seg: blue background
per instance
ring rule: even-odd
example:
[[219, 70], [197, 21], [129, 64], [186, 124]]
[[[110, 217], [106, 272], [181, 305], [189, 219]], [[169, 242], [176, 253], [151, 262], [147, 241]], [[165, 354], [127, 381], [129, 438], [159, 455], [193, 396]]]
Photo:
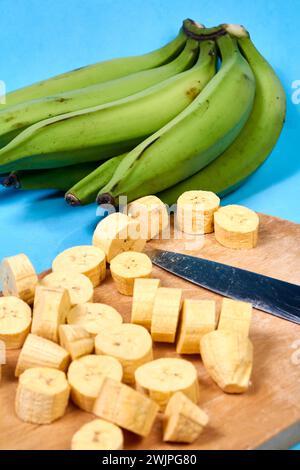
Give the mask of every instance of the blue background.
[[[292, 103], [292, 82], [300, 80], [299, 9], [293, 0], [227, 0], [202, 1], [198, 0], [57, 0], [0, 0], [0, 79], [5, 81], [8, 91], [68, 70], [104, 59], [132, 54], [140, 54], [161, 46], [175, 36], [183, 18], [190, 17], [210, 26], [224, 22], [241, 23], [246, 26], [257, 46], [274, 67], [283, 82], [287, 95], [288, 108], [286, 125], [279, 141], [270, 158], [244, 186], [225, 199], [224, 203], [244, 204], [256, 210], [300, 222], [300, 168], [299, 164], [300, 106]], [[72, 208], [66, 206], [62, 198], [53, 192], [22, 192], [0, 189], [0, 258], [20, 252], [26, 252], [32, 260], [38, 271], [48, 268], [55, 255], [63, 249], [75, 244], [89, 243], [96, 220], [96, 207]]]

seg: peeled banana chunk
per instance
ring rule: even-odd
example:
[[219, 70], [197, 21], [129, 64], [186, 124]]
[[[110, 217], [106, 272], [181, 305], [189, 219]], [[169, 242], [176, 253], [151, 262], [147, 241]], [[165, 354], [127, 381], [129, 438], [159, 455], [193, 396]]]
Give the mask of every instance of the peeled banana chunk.
[[131, 296], [133, 295], [134, 283], [136, 279], [150, 277], [152, 272], [152, 263], [150, 259], [146, 254], [132, 251], [121, 253], [111, 260], [110, 266], [111, 274], [112, 276], [118, 291], [122, 294]]
[[143, 326], [149, 330], [151, 329], [151, 324], [155, 297], [157, 293], [157, 290], [160, 284], [160, 279], [143, 278], [139, 278], [134, 280], [133, 298], [131, 316], [131, 322]]
[[42, 279], [41, 284], [44, 286], [59, 289], [67, 289], [69, 293], [71, 304], [73, 306], [75, 305], [92, 301], [94, 293], [93, 286], [92, 282], [88, 279], [85, 275], [77, 273], [71, 273], [68, 271], [59, 271], [55, 272], [52, 272]]
[[101, 419], [94, 419], [94, 420], [84, 425], [73, 435], [71, 445], [71, 450], [122, 450], [124, 440], [122, 430], [117, 426]]
[[67, 316], [67, 323], [73, 325], [78, 325], [82, 327], [93, 337], [102, 332], [104, 329], [119, 325], [123, 322], [123, 318], [118, 311], [109, 305], [100, 303], [92, 303], [88, 302], [86, 303], [77, 305], [70, 310]]
[[7, 297], [0, 297], [0, 341], [4, 342], [6, 349], [17, 349], [21, 348], [26, 338], [30, 331], [31, 321], [31, 308], [22, 300], [16, 297], [9, 296]]
[[19, 298], [31, 305], [33, 302], [35, 293], [35, 289], [38, 283], [38, 278], [34, 268], [28, 257], [24, 254], [20, 254], [15, 256], [4, 258], [1, 264], [0, 273], [0, 278], [2, 282], [4, 296], [14, 296]]
[[169, 225], [169, 216], [168, 211], [164, 203], [156, 196], [150, 195], [138, 199], [132, 202], [128, 206], [128, 215], [139, 222], [140, 226], [140, 230], [143, 238], [147, 240], [153, 239], [158, 237]]
[[222, 245], [229, 248], [238, 249], [247, 249], [254, 248], [257, 244], [258, 239], [259, 217], [254, 211], [245, 207], [237, 205], [228, 205], [217, 210], [214, 215], [214, 224], [216, 240]]
[[222, 307], [218, 326], [218, 330], [227, 331], [243, 335], [247, 337], [249, 333], [252, 315], [252, 304], [247, 302], [233, 300], [224, 298], [222, 303]]
[[155, 297], [152, 316], [151, 329], [151, 334], [153, 341], [173, 343], [175, 342], [176, 333], [179, 320], [181, 305], [182, 289], [159, 287]]
[[177, 200], [177, 214], [176, 221], [179, 229], [184, 232], [190, 234], [202, 234], [214, 232], [214, 212], [219, 208], [220, 200], [217, 195], [210, 191], [193, 190], [184, 192]]
[[60, 344], [70, 355], [72, 360], [78, 359], [79, 357], [84, 356], [90, 354], [94, 351], [94, 338], [92, 338], [84, 328], [79, 325], [66, 325], [64, 324], [59, 326], [59, 340]]

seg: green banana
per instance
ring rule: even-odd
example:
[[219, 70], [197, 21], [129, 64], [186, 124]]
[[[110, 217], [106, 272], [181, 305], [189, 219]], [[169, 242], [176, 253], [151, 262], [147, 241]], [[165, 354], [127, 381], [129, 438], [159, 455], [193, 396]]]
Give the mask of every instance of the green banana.
[[29, 100], [41, 98], [59, 93], [86, 87], [118, 78], [140, 71], [156, 67], [164, 64], [170, 61], [177, 56], [184, 46], [186, 41], [186, 36], [181, 28], [176, 38], [161, 48], [143, 55], [115, 59], [101, 62], [74, 70], [34, 84], [20, 89], [7, 94], [6, 99], [6, 107], [21, 103]]
[[134, 149], [122, 160], [110, 182], [101, 191], [97, 199], [99, 204], [106, 202], [113, 202], [118, 196], [123, 195], [130, 201], [148, 194], [154, 194], [173, 185], [195, 173], [208, 164], [224, 151], [235, 139], [245, 124], [252, 109], [255, 92], [255, 80], [250, 67], [239, 51], [236, 41], [228, 34], [218, 34], [216, 41], [221, 52], [222, 64], [219, 71], [190, 106], [172, 121]]
[[207, 41], [202, 43], [200, 55], [197, 62], [190, 70], [183, 72], [141, 92], [126, 98], [104, 105], [94, 107], [45, 120], [31, 126], [21, 133], [0, 151], [0, 172], [24, 169], [37, 169], [64, 166], [88, 161], [106, 159], [130, 150], [135, 146], [175, 117], [192, 102], [215, 73], [215, 66], [214, 43]]
[[131, 95], [150, 87], [171, 77], [189, 68], [195, 60], [198, 49], [193, 40], [188, 40], [184, 49], [176, 59], [164, 65], [149, 70], [138, 72], [107, 82], [94, 85], [80, 89], [58, 94], [57, 95], [29, 101], [6, 108], [2, 112], [0, 106], [0, 146], [4, 146], [23, 130], [31, 125], [48, 118], [75, 111], [111, 102]]
[[216, 192], [219, 196], [223, 196], [239, 187], [266, 159], [277, 142], [284, 123], [286, 110], [286, 96], [280, 81], [271, 66], [261, 55], [255, 47], [245, 29], [239, 26], [228, 25], [226, 30], [239, 37], [238, 43], [244, 55], [252, 68], [256, 81], [256, 92], [253, 110], [244, 128], [230, 147], [214, 161], [196, 174], [174, 186], [158, 194], [163, 201], [170, 205], [176, 202], [179, 196], [185, 191], [198, 189]]
[[93, 171], [86, 176], [69, 189], [65, 195], [65, 199], [67, 203], [73, 206], [89, 204], [95, 201], [99, 189], [108, 183], [113, 175], [120, 162], [125, 156], [125, 154], [112, 158], [103, 163]]

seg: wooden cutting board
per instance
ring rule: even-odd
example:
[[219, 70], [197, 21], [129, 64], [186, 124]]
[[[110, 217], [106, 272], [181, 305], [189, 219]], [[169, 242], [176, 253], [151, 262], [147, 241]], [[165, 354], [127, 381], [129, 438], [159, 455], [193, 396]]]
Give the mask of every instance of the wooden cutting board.
[[[142, 439], [130, 433], [125, 432], [125, 449], [243, 449], [266, 448], [285, 448], [300, 440], [300, 326], [277, 318], [255, 309], [250, 335], [254, 345], [254, 364], [251, 387], [248, 392], [242, 395], [229, 395], [222, 392], [209, 377], [198, 356], [186, 356], [197, 366], [201, 391], [200, 405], [206, 410], [210, 418], [209, 426], [192, 446], [164, 444], [161, 439], [161, 417], [156, 420], [153, 430], [148, 438]], [[213, 235], [206, 236], [203, 247], [189, 253], [275, 277], [287, 281], [300, 284], [300, 226], [287, 221], [261, 214], [261, 227], [258, 247], [248, 251], [237, 251], [223, 248], [215, 240]], [[14, 399], [17, 383], [14, 372], [18, 351], [9, 351], [0, 386], [0, 449], [69, 449], [72, 435], [83, 424], [93, 419], [93, 415], [81, 411], [70, 404], [65, 416], [51, 425], [38, 426], [21, 422], [14, 413]], [[118, 294], [108, 273], [107, 281], [95, 290], [95, 301], [108, 303], [119, 310], [126, 322], [130, 321], [131, 298]], [[161, 278], [163, 286], [182, 287], [185, 298], [199, 298], [216, 299], [219, 310], [221, 297], [206, 290], [197, 287], [155, 267], [153, 276]], [[164, 241], [151, 241], [153, 246], [185, 253], [186, 241], [181, 240]], [[176, 357], [174, 345], [154, 344], [154, 357], [167, 356]]]

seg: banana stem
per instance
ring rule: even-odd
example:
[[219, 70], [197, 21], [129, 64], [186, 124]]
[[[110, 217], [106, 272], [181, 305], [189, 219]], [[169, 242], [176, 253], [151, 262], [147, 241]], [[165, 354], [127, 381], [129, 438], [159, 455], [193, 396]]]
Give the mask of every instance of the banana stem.
[[210, 28], [206, 28], [202, 25], [200, 25], [196, 22], [190, 19], [186, 19], [183, 23], [183, 30], [188, 38], [190, 37], [199, 41], [204, 41], [210, 39], [216, 39], [216, 38], [227, 34], [226, 30], [222, 25], [215, 27]]

